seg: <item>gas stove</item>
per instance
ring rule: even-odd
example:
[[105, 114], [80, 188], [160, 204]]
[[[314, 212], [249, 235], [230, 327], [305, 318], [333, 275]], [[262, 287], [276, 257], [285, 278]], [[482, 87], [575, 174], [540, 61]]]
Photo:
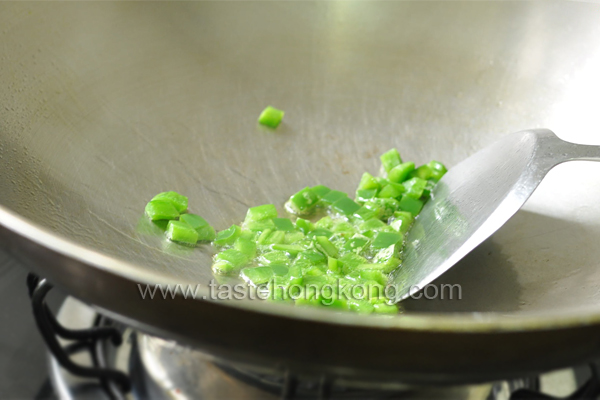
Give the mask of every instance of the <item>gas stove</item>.
[[[91, 352], [82, 347], [69, 350], [71, 358], [75, 363], [83, 366], [118, 370], [126, 372], [130, 381], [130, 390], [123, 392], [115, 382], [84, 378], [68, 372], [60, 366], [55, 357], [49, 354], [49, 368], [52, 385], [59, 399], [86, 399], [97, 400], [120, 399], [267, 399], [457, 399], [471, 400], [557, 398], [568, 396], [575, 398], [596, 398], [599, 386], [594, 366], [583, 366], [550, 372], [539, 376], [482, 384], [445, 387], [416, 387], [397, 382], [378, 383], [340, 380], [333, 377], [309, 378], [291, 375], [283, 371], [259, 369], [250, 365], [237, 365], [213, 358], [196, 350], [181, 346], [176, 343], [141, 333], [98, 316], [94, 309], [73, 298], [66, 298], [56, 318], [59, 323], [72, 329], [88, 329], [94, 327], [110, 327], [118, 330], [124, 339], [119, 347], [106, 344]], [[68, 346], [68, 342], [62, 341], [62, 346]]]

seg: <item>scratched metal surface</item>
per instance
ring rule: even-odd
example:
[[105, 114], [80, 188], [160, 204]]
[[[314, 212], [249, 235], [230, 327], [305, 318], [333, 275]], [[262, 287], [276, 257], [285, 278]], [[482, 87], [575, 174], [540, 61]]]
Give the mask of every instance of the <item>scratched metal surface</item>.
[[[276, 2], [143, 4], [110, 2], [106, 3], [1, 3], [0, 8], [0, 205], [59, 236], [130, 264], [127, 271], [142, 280], [205, 283], [212, 278], [208, 251], [188, 251], [166, 244], [161, 238], [143, 232], [142, 209], [157, 191], [175, 190], [190, 196], [190, 210], [202, 214], [219, 230], [243, 219], [247, 207], [271, 202], [281, 207], [288, 195], [307, 185], [322, 184], [351, 193], [363, 171], [377, 172], [378, 154], [396, 145], [406, 159], [424, 162], [435, 157], [451, 166], [502, 135], [527, 128], [548, 127], [564, 139], [582, 143], [599, 144], [597, 109], [600, 99], [600, 7], [592, 4], [558, 3], [456, 3]], [[521, 213], [441, 280], [463, 285], [463, 302], [407, 301], [408, 311], [482, 311], [513, 312], [567, 309], [598, 305], [600, 238], [600, 166], [576, 162], [553, 171]], [[267, 103], [287, 111], [285, 121], [275, 132], [257, 126], [256, 117]], [[115, 274], [123, 273], [117, 267], [106, 265]]]

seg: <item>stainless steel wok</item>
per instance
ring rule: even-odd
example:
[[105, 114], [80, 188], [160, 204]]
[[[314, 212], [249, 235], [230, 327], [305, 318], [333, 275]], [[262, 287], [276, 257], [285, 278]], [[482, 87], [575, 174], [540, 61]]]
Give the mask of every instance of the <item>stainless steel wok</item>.
[[[318, 183], [352, 192], [363, 170], [376, 172], [379, 154], [395, 145], [407, 159], [423, 162], [435, 157], [451, 166], [504, 134], [528, 128], [547, 127], [573, 143], [600, 144], [600, 6], [592, 4], [527, 2], [437, 3], [373, 2], [15, 3], [0, 3], [0, 237], [3, 245], [64, 291], [141, 330], [193, 346], [215, 356], [277, 368], [414, 382], [448, 382], [488, 380], [563, 366], [600, 355], [600, 165], [582, 162], [555, 168], [523, 209], [502, 229], [436, 283], [461, 283], [463, 300], [408, 300], [406, 314], [388, 318], [341, 314], [257, 301], [141, 300], [136, 283], [202, 283], [201, 296], [211, 278], [209, 251], [183, 251], [165, 246], [161, 238], [143, 234], [143, 206], [158, 191], [175, 190], [189, 195], [191, 210], [203, 215], [219, 230], [243, 219], [247, 207], [271, 202], [281, 206], [288, 196], [304, 186]], [[287, 111], [284, 124], [274, 132], [256, 125], [257, 116], [268, 103]]]

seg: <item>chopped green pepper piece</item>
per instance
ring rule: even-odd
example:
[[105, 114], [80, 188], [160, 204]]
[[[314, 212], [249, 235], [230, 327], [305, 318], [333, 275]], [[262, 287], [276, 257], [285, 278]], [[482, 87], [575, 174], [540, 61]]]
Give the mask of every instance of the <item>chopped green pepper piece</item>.
[[215, 239], [216, 235], [214, 228], [208, 224], [208, 223], [205, 219], [198, 215], [192, 214], [182, 214], [179, 220], [186, 223], [196, 230], [198, 234], [198, 241], [211, 241]]
[[307, 260], [310, 264], [314, 265], [318, 264], [322, 264], [326, 262], [326, 257], [322, 254], [318, 252], [312, 250], [308, 250], [303, 252], [299, 253], [298, 259], [300, 260], [303, 259]]
[[403, 235], [398, 233], [388, 232], [379, 232], [371, 245], [374, 248], [386, 248], [390, 246], [394, 245], [402, 240], [403, 240]]
[[288, 274], [289, 270], [289, 268], [285, 265], [275, 264], [273, 264], [270, 266], [273, 271], [274, 275], [280, 276], [284, 276]]
[[347, 194], [343, 192], [335, 190], [331, 190], [331, 191], [321, 198], [321, 202], [325, 204], [330, 205], [343, 198], [347, 197]]
[[261, 232], [271, 228], [271, 230], [275, 229], [275, 226], [272, 219], [264, 219], [266, 220], [261, 220], [257, 221], [253, 220], [248, 221], [244, 221], [243, 226], [243, 228], [249, 231], [256, 232]]
[[262, 245], [267, 244], [264, 242], [266, 242], [270, 235], [273, 231], [272, 229], [266, 229], [261, 233], [257, 239], [257, 244]]
[[306, 247], [300, 245], [286, 244], [275, 244], [270, 247], [274, 250], [278, 250], [287, 252], [288, 253], [293, 256], [295, 256], [300, 252], [306, 250]]
[[195, 245], [198, 240], [198, 234], [196, 230], [186, 223], [181, 221], [177, 221], [171, 220], [167, 227], [166, 235], [169, 240], [180, 243], [190, 245]]
[[342, 222], [338, 222], [332, 227], [332, 231], [336, 233], [343, 233], [347, 234], [349, 233], [354, 234], [356, 230], [354, 226], [348, 222], [344, 221], [340, 221]]
[[344, 244], [344, 249], [347, 251], [352, 251], [359, 252], [368, 244], [370, 240], [366, 237], [360, 237], [360, 236], [351, 239]]
[[323, 236], [328, 238], [332, 236], [333, 234], [334, 233], [329, 230], [324, 228], [318, 228], [308, 233], [310, 234], [306, 235], [309, 237], [314, 237]]
[[241, 275], [243, 279], [255, 285], [263, 284], [269, 282], [273, 275], [273, 269], [270, 267], [251, 267], [249, 268], [245, 268], [241, 271]]
[[258, 118], [258, 122], [263, 125], [273, 128], [275, 128], [279, 125], [282, 120], [284, 115], [284, 111], [275, 108], [271, 106], [267, 106], [262, 112]]
[[431, 197], [431, 193], [437, 182], [435, 180], [431, 179], [430, 179], [425, 182], [427, 182], [423, 192], [423, 197], [428, 199]]
[[378, 219], [380, 217], [382, 209], [377, 206], [373, 206], [372, 204], [365, 204], [358, 210], [354, 213], [354, 217], [360, 220], [365, 221], [374, 218]]
[[377, 193], [377, 189], [358, 189], [356, 193], [356, 201], [359, 202], [364, 202], [369, 200], [375, 197]]
[[303, 232], [305, 234], [307, 234], [315, 228], [313, 224], [309, 221], [305, 219], [299, 218], [296, 221], [296, 228]]
[[359, 269], [358, 271], [360, 279], [374, 281], [381, 285], [386, 285], [388, 281], [388, 276], [380, 270], [364, 269]]
[[241, 228], [237, 225], [232, 225], [231, 227], [223, 231], [219, 231], [213, 243], [218, 246], [225, 246], [232, 245], [235, 241], [241, 234]]
[[397, 231], [403, 234], [407, 233], [414, 220], [413, 214], [409, 212], [403, 211], [396, 211], [393, 216], [390, 225], [393, 228]]
[[315, 228], [320, 228], [329, 229], [333, 226], [334, 222], [331, 216], [324, 216], [315, 223]]
[[381, 228], [385, 228], [387, 225], [379, 219], [374, 218], [369, 220], [368, 220], [363, 223], [358, 228], [362, 231], [376, 230], [380, 230]]
[[354, 253], [350, 252], [351, 253], [347, 253], [338, 259], [342, 262], [343, 268], [343, 273], [347, 274], [353, 270], [359, 265], [368, 263], [368, 261], [363, 257]]
[[245, 254], [235, 249], [227, 249], [215, 255], [214, 259], [216, 263], [220, 261], [225, 261], [229, 263], [235, 268], [239, 270], [248, 263], [249, 257]]
[[286, 265], [290, 263], [290, 259], [286, 252], [282, 251], [275, 250], [262, 254], [258, 259], [260, 264], [265, 265], [270, 265], [275, 264], [282, 265]]
[[413, 216], [417, 216], [420, 212], [424, 204], [423, 200], [415, 199], [406, 195], [402, 197], [400, 203], [400, 207], [402, 211], [410, 212]]
[[165, 201], [170, 203], [176, 208], [179, 213], [182, 213], [186, 211], [188, 206], [188, 198], [176, 192], [172, 191], [164, 192], [158, 194], [151, 199], [152, 202], [156, 200], [161, 201]]
[[324, 273], [319, 267], [315, 266], [310, 266], [304, 270], [304, 277], [309, 277], [320, 276], [324, 275]]
[[316, 194], [319, 199], [331, 191], [331, 189], [323, 185], [316, 185], [311, 188], [312, 192]]
[[234, 249], [245, 255], [249, 259], [253, 259], [256, 255], [257, 247], [255, 241], [244, 237], [240, 237], [236, 239], [234, 245]]
[[402, 184], [406, 189], [405, 197], [407, 196], [415, 199], [419, 199], [423, 194], [424, 189], [427, 185], [427, 181], [417, 177], [415, 177], [406, 181]]
[[146, 204], [145, 211], [146, 215], [153, 221], [164, 220], [171, 220], [175, 219], [179, 217], [179, 213], [172, 203], [158, 200], [153, 200]]
[[402, 162], [399, 152], [395, 149], [391, 149], [380, 156], [383, 168], [388, 173], [395, 167], [401, 164]]
[[415, 164], [412, 162], [406, 162], [398, 165], [393, 168], [389, 171], [388, 176], [389, 181], [397, 183], [401, 183], [408, 179], [410, 173], [415, 170]]
[[317, 248], [328, 256], [331, 257], [336, 258], [340, 257], [337, 249], [335, 245], [331, 243], [327, 237], [323, 236], [317, 236], [315, 239]]
[[396, 257], [392, 257], [385, 263], [370, 263], [357, 265], [355, 268], [357, 270], [373, 270], [380, 271], [383, 273], [387, 274], [391, 272], [400, 265], [400, 260]]
[[427, 165], [422, 165], [415, 170], [410, 173], [410, 177], [416, 177], [421, 179], [426, 180], [430, 179], [433, 175], [433, 172], [431, 168]]
[[304, 188], [292, 196], [290, 198], [287, 204], [291, 211], [296, 214], [302, 214], [310, 212], [316, 204], [319, 199], [316, 193], [309, 187]]
[[378, 198], [396, 198], [401, 196], [406, 190], [404, 186], [400, 184], [389, 182], [388, 184], [383, 187], [377, 195]]
[[400, 204], [397, 199], [389, 198], [374, 198], [363, 205], [376, 205], [381, 209], [381, 213], [380, 218], [386, 220], [393, 215], [394, 212], [399, 210]]
[[269, 229], [263, 232], [259, 237], [257, 241], [258, 244], [265, 245], [282, 244], [285, 240], [286, 232], [282, 231], [273, 231]]
[[342, 263], [337, 259], [332, 257], [328, 257], [328, 269], [333, 272], [336, 273], [340, 273], [342, 269]]
[[380, 186], [376, 179], [370, 174], [368, 172], [364, 172], [362, 176], [359, 184], [357, 190], [378, 190]]
[[378, 270], [386, 274], [390, 273], [400, 265], [401, 261], [399, 257], [397, 257], [397, 246], [390, 246], [390, 247], [380, 250], [372, 260], [370, 264], [363, 264], [356, 267], [358, 269], [367, 269]]
[[361, 206], [349, 198], [345, 197], [338, 200], [332, 204], [332, 208], [338, 212], [344, 215], [348, 216], [359, 210]]
[[432, 179], [437, 182], [438, 181], [444, 176], [447, 171], [447, 168], [441, 163], [437, 161], [433, 160], [427, 164], [431, 169], [432, 170], [432, 174], [431, 179]]
[[198, 235], [198, 241], [212, 241], [216, 238], [216, 234], [215, 230], [212, 226], [208, 225], [201, 228], [197, 229]]
[[305, 238], [305, 235], [301, 232], [295, 231], [291, 231], [293, 232], [288, 232], [285, 234], [284, 243], [287, 244], [293, 244]]
[[262, 221], [278, 217], [277, 216], [277, 212], [276, 207], [272, 204], [266, 204], [259, 206], [249, 208], [246, 215], [245, 222], [256, 221]]
[[214, 274], [221, 275], [235, 275], [239, 273], [239, 269], [233, 266], [230, 262], [226, 261], [217, 261], [219, 262], [215, 262], [212, 266], [212, 270]]
[[286, 218], [272, 218], [273, 221], [277, 230], [284, 231], [292, 231], [294, 230], [294, 226], [290, 219]]

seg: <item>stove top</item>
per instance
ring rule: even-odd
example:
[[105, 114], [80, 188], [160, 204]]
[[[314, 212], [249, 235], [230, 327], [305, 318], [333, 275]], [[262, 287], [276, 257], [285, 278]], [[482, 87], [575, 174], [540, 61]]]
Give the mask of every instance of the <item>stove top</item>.
[[[48, 379], [47, 353], [45, 345], [36, 327], [32, 313], [25, 283], [28, 270], [4, 251], [0, 249], [0, 397], [4, 400], [24, 400], [39, 399], [50, 400], [56, 398]], [[57, 310], [65, 297], [56, 290], [46, 300], [52, 310]]]
[[[589, 365], [552, 372], [538, 377], [531, 377], [510, 381], [436, 388], [408, 386], [401, 383], [371, 383], [356, 381], [341, 381], [331, 377], [309, 379], [271, 370], [259, 370], [250, 366], [235, 365], [214, 359], [196, 350], [183, 347], [175, 343], [140, 333], [125, 327], [116, 326], [123, 334], [123, 343], [120, 347], [107, 346], [102, 349], [106, 367], [128, 372], [131, 382], [131, 392], [124, 394], [115, 384], [104, 386], [94, 380], [78, 378], [62, 369], [54, 358], [50, 356], [50, 375], [53, 386], [59, 399], [78, 399], [83, 398], [92, 400], [123, 399], [238, 399], [243, 400], [264, 399], [436, 399], [477, 400], [545, 398], [539, 392], [558, 397], [563, 397], [573, 394], [589, 380], [591, 375]], [[98, 317], [93, 309], [72, 298], [67, 298], [60, 310], [58, 319], [61, 324], [74, 329], [86, 329], [98, 323]], [[92, 367], [95, 361], [88, 351], [77, 351], [71, 355], [74, 362]], [[593, 386], [597, 384], [597, 379], [588, 381], [588, 386], [576, 393], [581, 398], [590, 398], [590, 382]], [[104, 320], [103, 324], [114, 326], [112, 322]]]

